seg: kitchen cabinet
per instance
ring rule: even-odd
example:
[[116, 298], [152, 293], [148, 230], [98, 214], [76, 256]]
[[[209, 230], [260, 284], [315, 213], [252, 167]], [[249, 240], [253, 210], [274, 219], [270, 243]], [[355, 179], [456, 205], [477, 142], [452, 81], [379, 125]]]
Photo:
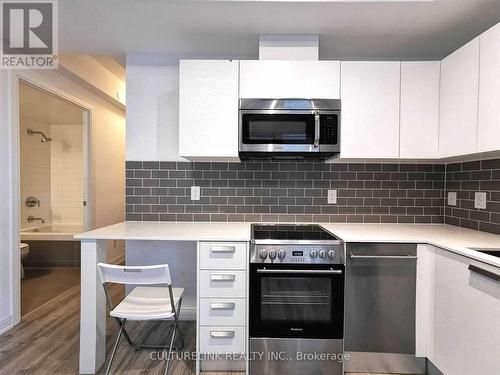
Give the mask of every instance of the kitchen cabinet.
[[439, 91], [440, 61], [423, 61], [421, 62], [401, 62], [401, 69], [400, 136], [400, 158], [438, 158], [439, 118]]
[[[198, 298], [197, 309], [197, 346], [200, 353], [207, 354], [246, 353], [248, 339], [247, 334], [247, 282], [248, 244], [244, 242], [198, 242], [198, 257], [197, 294]], [[227, 359], [223, 354], [224, 360], [216, 360], [208, 359], [198, 361], [196, 374], [200, 371], [244, 371], [246, 367], [246, 361], [239, 359]]]
[[480, 35], [479, 40], [480, 45], [479, 82], [478, 134], [477, 145], [477, 152], [500, 150], [500, 23]]
[[240, 98], [303, 98], [336, 99], [340, 97], [340, 61], [289, 61], [267, 60], [248, 60], [246, 61], [240, 61]]
[[445, 250], [437, 248], [435, 259], [435, 321], [434, 354], [431, 360], [444, 374], [463, 375], [477, 374], [486, 375], [493, 375], [500, 374], [500, 282], [496, 281], [473, 270], [469, 270], [470, 266], [487, 271], [493, 274], [500, 275], [500, 268], [469, 259]]
[[463, 46], [441, 61], [440, 90], [439, 138], [439, 157], [448, 157], [475, 153], [477, 149], [478, 102], [479, 68], [479, 36]]
[[181, 60], [179, 68], [179, 152], [180, 156], [192, 160], [238, 160], [238, 61], [228, 60]]
[[341, 158], [399, 158], [399, 142], [400, 62], [385, 62], [381, 61], [371, 62], [341, 62], [341, 89], [342, 111], [341, 138]]

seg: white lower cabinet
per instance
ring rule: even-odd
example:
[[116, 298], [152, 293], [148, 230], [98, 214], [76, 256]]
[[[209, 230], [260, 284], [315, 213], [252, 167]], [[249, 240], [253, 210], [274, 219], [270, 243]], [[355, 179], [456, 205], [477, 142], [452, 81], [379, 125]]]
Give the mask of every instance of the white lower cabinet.
[[197, 311], [197, 349], [203, 358], [197, 362], [197, 374], [201, 371], [245, 371], [246, 363], [242, 356], [247, 351], [247, 334], [246, 330], [247, 316], [247, 284], [248, 244], [244, 242], [227, 243], [213, 242], [200, 242], [198, 246]]
[[223, 354], [230, 353], [245, 353], [245, 327], [239, 326], [230, 327], [208, 326], [202, 326], [200, 329], [200, 352], [203, 353]]
[[436, 247], [435, 266], [435, 276], [434, 353], [430, 356], [433, 363], [446, 375], [500, 375], [500, 282], [493, 279], [494, 275], [500, 275], [500, 268], [495, 267]]
[[243, 326], [245, 325], [246, 309], [246, 300], [243, 298], [226, 299], [214, 298], [200, 298], [199, 309], [200, 307], [200, 325], [232, 325]]

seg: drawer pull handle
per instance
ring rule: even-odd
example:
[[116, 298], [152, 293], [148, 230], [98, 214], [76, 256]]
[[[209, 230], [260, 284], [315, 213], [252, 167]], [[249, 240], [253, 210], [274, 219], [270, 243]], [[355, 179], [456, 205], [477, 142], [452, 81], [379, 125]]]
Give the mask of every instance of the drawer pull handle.
[[415, 260], [419, 258], [417, 256], [407, 255], [358, 255], [351, 253], [350, 256], [351, 259], [400, 259]]
[[210, 280], [213, 281], [235, 281], [235, 275], [233, 274], [211, 274], [210, 276]]
[[481, 275], [486, 277], [497, 282], [499, 282], [500, 280], [500, 275], [481, 268], [474, 265], [469, 265], [468, 268], [470, 271]]
[[210, 308], [213, 310], [234, 310], [235, 308], [235, 303], [233, 302], [215, 302], [210, 304]]
[[232, 338], [235, 336], [235, 332], [231, 330], [226, 330], [228, 331], [210, 331], [210, 336], [213, 338]]
[[234, 253], [236, 249], [236, 247], [234, 246], [212, 246], [211, 248], [211, 252], [218, 253]]

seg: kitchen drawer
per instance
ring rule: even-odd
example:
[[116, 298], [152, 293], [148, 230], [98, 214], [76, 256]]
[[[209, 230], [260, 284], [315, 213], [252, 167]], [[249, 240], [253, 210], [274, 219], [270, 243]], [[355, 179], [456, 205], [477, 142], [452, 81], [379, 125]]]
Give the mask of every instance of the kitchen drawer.
[[247, 244], [244, 242], [228, 243], [230, 242], [202, 242], [200, 245], [200, 269], [247, 269]]
[[199, 317], [201, 325], [221, 325], [225, 326], [230, 325], [245, 325], [245, 299], [228, 299], [206, 298], [200, 298], [200, 306]]
[[215, 326], [201, 326], [199, 330], [200, 349], [200, 353], [245, 353], [245, 328], [236, 326], [225, 327]]
[[210, 270], [202, 270], [199, 275], [200, 275], [199, 285], [200, 297], [214, 297], [243, 298], [245, 297], [246, 271]]

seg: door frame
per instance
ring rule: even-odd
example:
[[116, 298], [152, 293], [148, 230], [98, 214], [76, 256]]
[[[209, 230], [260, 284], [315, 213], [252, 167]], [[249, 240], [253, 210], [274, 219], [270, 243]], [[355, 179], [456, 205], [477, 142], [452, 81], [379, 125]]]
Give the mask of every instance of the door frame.
[[94, 177], [93, 172], [92, 142], [94, 106], [74, 96], [41, 78], [29, 71], [20, 71], [13, 74], [10, 81], [11, 113], [12, 113], [11, 124], [11, 164], [12, 194], [12, 243], [11, 269], [12, 281], [12, 325], [15, 326], [21, 322], [21, 290], [20, 267], [20, 253], [19, 248], [20, 236], [20, 139], [19, 86], [21, 82], [48, 93], [54, 95], [81, 107], [84, 113], [82, 125], [84, 133], [84, 198], [87, 202], [87, 210], [84, 210], [84, 224], [88, 230], [93, 227], [94, 211], [93, 198], [92, 194]]

